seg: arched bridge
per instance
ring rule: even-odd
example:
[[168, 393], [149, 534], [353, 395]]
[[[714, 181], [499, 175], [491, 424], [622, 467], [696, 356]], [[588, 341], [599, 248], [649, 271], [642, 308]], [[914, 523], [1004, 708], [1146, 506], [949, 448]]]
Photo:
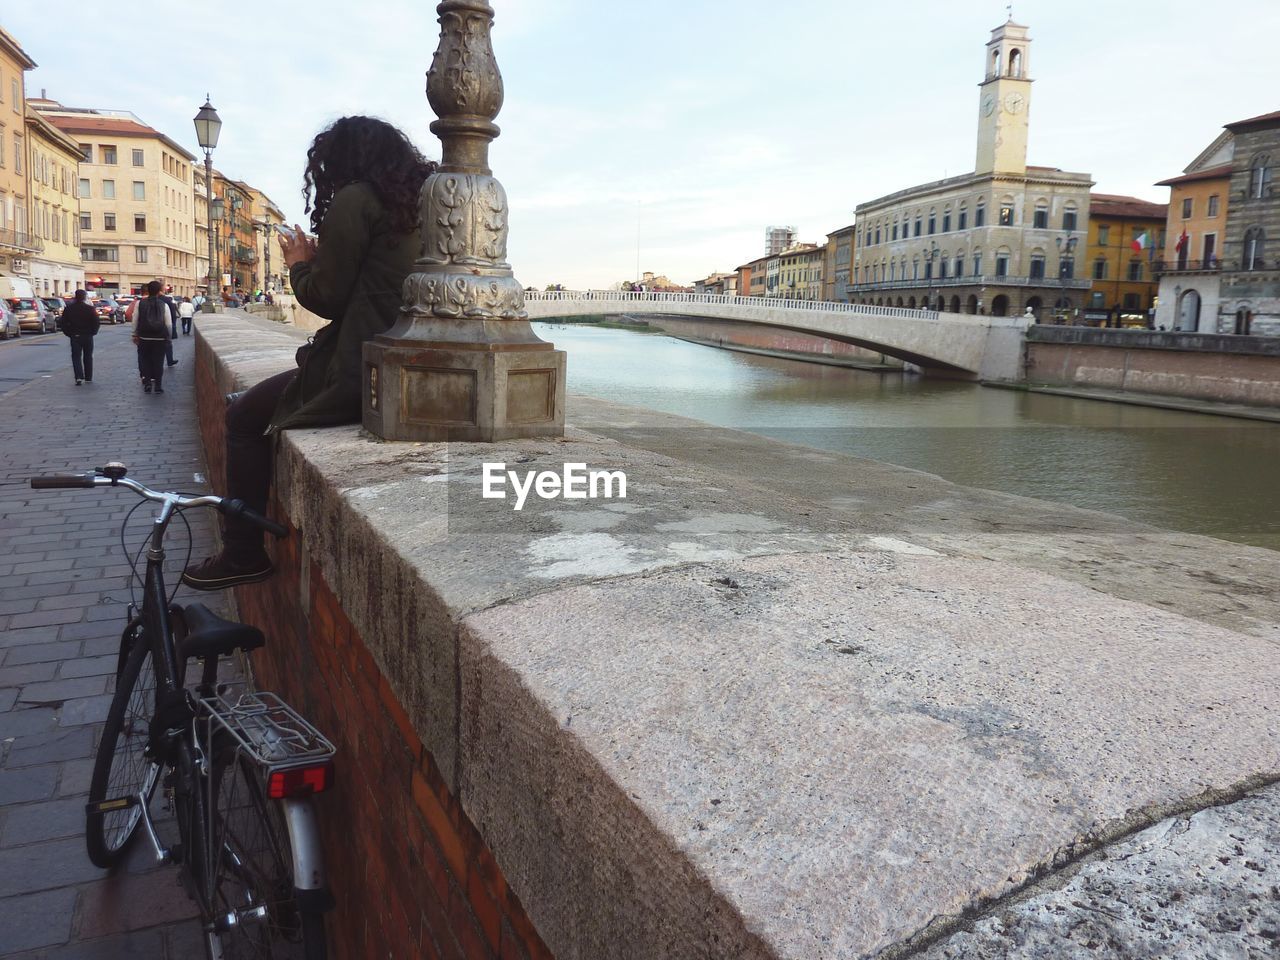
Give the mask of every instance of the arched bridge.
[[926, 368], [968, 375], [984, 380], [1013, 381], [1023, 379], [1023, 334], [1032, 321], [1019, 317], [999, 317], [832, 302], [700, 294], [609, 291], [525, 291], [525, 307], [531, 320], [542, 320], [598, 314], [669, 315], [748, 322], [817, 335], [871, 349]]

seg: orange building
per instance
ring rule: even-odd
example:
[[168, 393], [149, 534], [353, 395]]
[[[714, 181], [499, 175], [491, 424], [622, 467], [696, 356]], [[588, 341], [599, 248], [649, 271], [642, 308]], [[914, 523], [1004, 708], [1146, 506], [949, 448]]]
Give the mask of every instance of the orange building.
[[1152, 263], [1159, 255], [1165, 229], [1167, 206], [1128, 196], [1092, 193], [1090, 199], [1089, 226], [1086, 260], [1092, 283], [1085, 311], [1085, 322], [1104, 325], [1147, 325], [1157, 292], [1157, 280]]

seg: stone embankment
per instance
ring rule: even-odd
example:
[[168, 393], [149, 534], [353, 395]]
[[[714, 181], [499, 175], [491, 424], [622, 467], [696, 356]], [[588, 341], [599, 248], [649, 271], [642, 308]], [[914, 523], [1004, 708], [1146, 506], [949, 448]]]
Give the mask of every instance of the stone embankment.
[[[355, 427], [286, 433], [279, 444], [277, 513], [296, 533], [278, 549], [278, 580], [239, 591], [240, 604], [278, 638], [275, 671], [303, 704], [328, 702], [345, 772], [323, 809], [335, 862], [338, 941], [359, 955], [384, 955], [417, 936], [496, 958], [514, 941], [531, 955], [570, 958], [797, 958], [1039, 956], [1260, 956], [1275, 949], [1280, 913], [1276, 782], [1280, 764], [1280, 554], [1043, 502], [955, 486], [938, 477], [583, 398], [571, 398], [566, 438], [487, 444], [383, 444]], [[220, 470], [218, 397], [289, 366], [299, 339], [282, 326], [219, 315], [200, 324], [200, 403], [211, 471]], [[626, 499], [509, 501], [483, 498], [483, 463], [559, 472], [567, 461], [627, 473]]]

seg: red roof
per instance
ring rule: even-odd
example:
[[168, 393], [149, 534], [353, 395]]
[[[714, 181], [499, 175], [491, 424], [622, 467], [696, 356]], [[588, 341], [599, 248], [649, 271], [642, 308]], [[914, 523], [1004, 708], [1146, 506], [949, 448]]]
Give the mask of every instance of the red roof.
[[1234, 131], [1238, 129], [1243, 129], [1254, 126], [1264, 126], [1276, 124], [1280, 124], [1280, 111], [1277, 111], [1243, 120], [1225, 125], [1228, 130]]
[[197, 158], [164, 134], [143, 124], [126, 119], [86, 114], [82, 115], [54, 114], [41, 112], [42, 116], [49, 122], [65, 132], [77, 134], [97, 133], [129, 137], [159, 138], [189, 160], [193, 160]]
[[1090, 198], [1090, 217], [1103, 216], [1156, 219], [1163, 221], [1167, 216], [1167, 204], [1158, 204], [1146, 201], [1130, 196], [1093, 193]]
[[1161, 181], [1156, 184], [1162, 186], [1172, 186], [1192, 182], [1211, 179], [1230, 178], [1233, 166], [1229, 163]]

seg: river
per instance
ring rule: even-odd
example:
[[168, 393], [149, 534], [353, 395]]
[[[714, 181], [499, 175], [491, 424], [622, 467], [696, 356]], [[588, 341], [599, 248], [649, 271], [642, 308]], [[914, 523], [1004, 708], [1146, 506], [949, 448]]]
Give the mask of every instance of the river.
[[1100, 510], [1169, 528], [1280, 550], [1280, 424], [1030, 393], [895, 374], [880, 374], [721, 350], [687, 343], [661, 334], [581, 325], [534, 323], [540, 335], [568, 352], [568, 391], [664, 411], [792, 442], [914, 468], [963, 484]]

